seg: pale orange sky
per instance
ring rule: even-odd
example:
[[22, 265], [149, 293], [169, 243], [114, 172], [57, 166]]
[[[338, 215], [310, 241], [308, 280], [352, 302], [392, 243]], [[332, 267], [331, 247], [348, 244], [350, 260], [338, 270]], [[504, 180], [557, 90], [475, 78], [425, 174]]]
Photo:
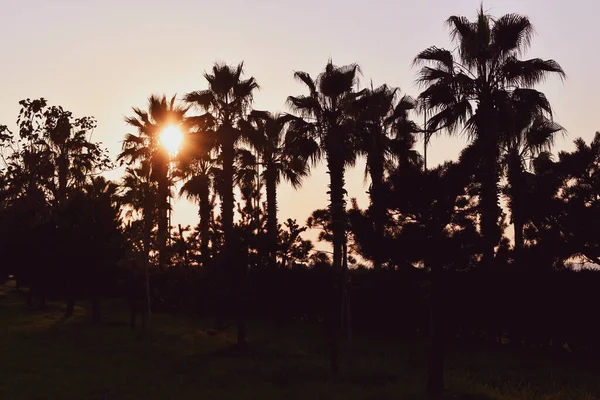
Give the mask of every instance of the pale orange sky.
[[[247, 73], [255, 76], [261, 86], [255, 100], [255, 108], [273, 111], [285, 111], [285, 97], [303, 93], [304, 87], [293, 80], [293, 70], [302, 70], [317, 75], [331, 56], [337, 65], [358, 62], [364, 73], [363, 85], [388, 83], [415, 97], [420, 92], [413, 84], [416, 72], [410, 65], [417, 52], [431, 45], [450, 47], [445, 21], [453, 13], [473, 18], [480, 2], [468, 0], [438, 0], [406, 1], [308, 0], [303, 2], [284, 0], [231, 1], [75, 0], [0, 0], [3, 19], [0, 25], [0, 123], [14, 127], [21, 99], [43, 97], [72, 111], [78, 116], [93, 115], [99, 120], [93, 139], [103, 141], [115, 157], [124, 133], [130, 131], [122, 120], [133, 106], [144, 106], [149, 93], [180, 94], [207, 87], [202, 75], [217, 60], [235, 64], [244, 59]], [[557, 121], [569, 130], [570, 136], [557, 142], [556, 150], [571, 148], [571, 141], [579, 135], [588, 141], [600, 127], [598, 66], [600, 59], [597, 42], [600, 32], [596, 17], [600, 8], [595, 1], [494, 0], [483, 5], [495, 17], [510, 12], [528, 15], [538, 31], [528, 56], [557, 59], [569, 77], [563, 85], [558, 79], [550, 81], [542, 87], [555, 108]], [[279, 190], [280, 220], [291, 217], [303, 223], [312, 210], [326, 206], [327, 177], [323, 167], [318, 167], [298, 192], [285, 183]], [[454, 158], [465, 144], [461, 138], [442, 138], [434, 140], [429, 153], [432, 164]], [[350, 197], [357, 197], [362, 206], [367, 205], [362, 162], [358, 167], [347, 174], [347, 187]], [[197, 224], [197, 206], [178, 200], [173, 218], [174, 224]]]

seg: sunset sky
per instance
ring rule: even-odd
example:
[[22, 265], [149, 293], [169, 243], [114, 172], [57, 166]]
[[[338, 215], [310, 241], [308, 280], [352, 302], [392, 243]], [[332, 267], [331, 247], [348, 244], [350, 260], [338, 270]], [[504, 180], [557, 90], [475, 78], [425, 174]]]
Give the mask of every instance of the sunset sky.
[[[0, 0], [2, 20], [0, 24], [0, 123], [14, 129], [21, 99], [43, 97], [74, 112], [76, 116], [94, 115], [99, 123], [93, 139], [103, 142], [114, 157], [118, 153], [123, 135], [131, 131], [122, 120], [134, 106], [144, 107], [150, 93], [173, 95], [206, 88], [202, 73], [218, 60], [233, 64], [244, 60], [247, 75], [253, 75], [262, 87], [255, 97], [255, 109], [285, 112], [286, 96], [304, 93], [304, 87], [293, 79], [293, 70], [302, 70], [315, 75], [322, 70], [330, 56], [337, 65], [358, 62], [363, 70], [363, 85], [388, 83], [416, 97], [420, 90], [413, 84], [417, 69], [411, 67], [412, 60], [419, 51], [431, 45], [450, 47], [445, 20], [454, 13], [474, 18], [480, 3], [473, 0], [367, 1], [315, 0], [295, 1], [283, 0], [227, 1], [169, 0], [101, 0]], [[572, 140], [579, 136], [589, 141], [600, 126], [600, 83], [598, 6], [594, 0], [550, 1], [546, 0], [496, 1], [484, 2], [484, 8], [494, 16], [515, 12], [529, 16], [538, 32], [528, 57], [554, 58], [562, 65], [568, 76], [567, 81], [552, 80], [541, 87], [555, 108], [555, 119], [569, 130], [569, 136], [557, 142], [556, 150], [571, 148]], [[311, 211], [326, 206], [327, 177], [323, 167], [318, 167], [298, 192], [283, 184], [279, 191], [280, 220], [291, 216], [303, 224]], [[453, 159], [464, 145], [462, 138], [441, 138], [434, 140], [429, 154], [432, 164]], [[361, 205], [366, 205], [366, 185], [363, 178], [363, 163], [347, 175], [349, 196], [358, 198]], [[197, 223], [197, 206], [178, 200], [172, 222], [193, 225]]]

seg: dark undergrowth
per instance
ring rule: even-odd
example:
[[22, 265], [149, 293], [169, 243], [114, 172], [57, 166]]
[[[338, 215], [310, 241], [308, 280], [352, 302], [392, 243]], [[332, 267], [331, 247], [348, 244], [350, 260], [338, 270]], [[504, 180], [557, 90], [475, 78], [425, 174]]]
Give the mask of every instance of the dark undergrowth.
[[[362, 337], [359, 333], [354, 341], [350, 360], [345, 350], [344, 368], [336, 378], [330, 375], [323, 332], [319, 326], [302, 322], [279, 324], [254, 321], [249, 324], [248, 345], [242, 349], [235, 347], [235, 329], [214, 330], [214, 321], [164, 314], [153, 314], [149, 334], [142, 339], [139, 330], [131, 332], [126, 305], [116, 300], [104, 304], [102, 324], [93, 324], [84, 305], [77, 306], [74, 317], [65, 320], [63, 304], [51, 303], [43, 310], [31, 310], [26, 305], [25, 296], [11, 288], [0, 289], [0, 399], [8, 399], [351, 399], [421, 399], [425, 382], [426, 342]], [[447, 398], [475, 400], [496, 399], [595, 399], [600, 390], [597, 378], [599, 368], [571, 358], [524, 353], [506, 349], [455, 345], [449, 348], [447, 366]]]

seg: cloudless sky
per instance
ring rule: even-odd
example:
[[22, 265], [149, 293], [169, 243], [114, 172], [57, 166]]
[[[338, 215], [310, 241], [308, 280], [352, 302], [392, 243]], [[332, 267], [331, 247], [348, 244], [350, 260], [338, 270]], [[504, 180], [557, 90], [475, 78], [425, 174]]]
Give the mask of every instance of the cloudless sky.
[[[131, 131], [122, 120], [134, 106], [144, 107], [150, 93], [173, 95], [207, 88], [202, 75], [216, 60], [234, 64], [244, 59], [246, 74], [255, 76], [262, 89], [255, 96], [255, 109], [285, 111], [286, 96], [305, 93], [304, 87], [293, 79], [293, 70], [307, 71], [314, 76], [322, 70], [329, 57], [338, 65], [358, 62], [363, 69], [363, 85], [385, 83], [402, 88], [402, 92], [417, 96], [420, 90], [413, 83], [417, 70], [411, 67], [412, 60], [419, 51], [431, 45], [450, 47], [445, 21], [450, 15], [463, 15], [473, 19], [481, 2], [472, 0], [373, 0], [369, 1], [347, 0], [254, 0], [205, 1], [193, 0], [0, 0], [0, 123], [14, 129], [21, 99], [44, 97], [80, 116], [93, 115], [99, 121], [93, 139], [102, 141], [114, 157], [118, 153], [123, 135]], [[595, 0], [550, 1], [546, 0], [496, 0], [484, 2], [484, 9], [496, 17], [511, 11], [529, 16], [537, 31], [529, 57], [555, 58], [569, 75], [564, 83], [554, 78], [541, 87], [555, 108], [555, 119], [569, 130], [569, 136], [557, 141], [556, 150], [571, 149], [572, 140], [580, 136], [589, 141], [600, 127], [599, 26], [596, 19], [600, 8]], [[295, 191], [285, 183], [279, 190], [280, 220], [291, 216], [303, 224], [312, 210], [326, 206], [327, 176], [323, 167], [317, 167], [300, 190]], [[440, 138], [433, 141], [429, 154], [432, 165], [455, 158], [465, 143], [462, 138]], [[349, 196], [358, 198], [360, 206], [367, 206], [366, 185], [363, 176], [364, 162], [346, 174]], [[172, 223], [197, 224], [197, 206], [178, 200]]]

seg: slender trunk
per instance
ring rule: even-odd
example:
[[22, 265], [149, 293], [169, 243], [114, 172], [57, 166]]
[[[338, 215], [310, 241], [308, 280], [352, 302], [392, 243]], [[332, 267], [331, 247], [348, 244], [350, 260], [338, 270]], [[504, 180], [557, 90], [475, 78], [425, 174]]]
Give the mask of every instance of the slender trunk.
[[234, 169], [234, 144], [232, 140], [228, 140], [223, 147], [222, 155], [223, 159], [223, 178], [221, 191], [222, 193], [222, 222], [224, 235], [225, 249], [226, 249], [224, 253], [227, 254], [227, 249], [232, 243], [234, 207], [234, 195], [233, 191]]
[[202, 265], [204, 267], [208, 266], [210, 261], [209, 246], [209, 236], [210, 220], [211, 206], [209, 200], [209, 192], [208, 177], [206, 182], [202, 182], [199, 195], [199, 203], [200, 207], [199, 211], [200, 219], [200, 246]]
[[159, 266], [161, 269], [167, 267], [167, 260], [166, 247], [169, 227], [168, 226], [168, 218], [167, 214], [168, 208], [168, 197], [169, 193], [168, 174], [168, 164], [165, 163], [165, 165], [161, 165], [161, 171], [158, 186], [158, 198], [159, 203], [158, 210], [159, 214], [158, 225], [158, 242], [159, 262]]
[[500, 208], [498, 202], [498, 181], [499, 175], [498, 166], [497, 147], [494, 143], [490, 143], [482, 156], [482, 172], [481, 205], [481, 231], [483, 238], [483, 264], [486, 268], [490, 268], [493, 263], [495, 252], [495, 248], [498, 244], [500, 240], [501, 234], [500, 228], [498, 224], [500, 215]]
[[328, 166], [330, 177], [330, 211], [332, 220], [333, 242], [333, 268], [337, 273], [341, 272], [342, 266], [342, 261], [343, 245], [345, 241], [346, 220], [346, 216], [344, 196], [344, 166], [341, 160], [328, 161]]
[[344, 197], [344, 166], [342, 156], [336, 148], [332, 151], [328, 151], [328, 171], [330, 175], [330, 211], [332, 220], [333, 240], [333, 262], [332, 269], [334, 280], [334, 295], [331, 310], [329, 327], [330, 362], [332, 371], [335, 375], [339, 371], [338, 362], [338, 338], [340, 334], [339, 321], [341, 316], [339, 313], [340, 308], [339, 305], [344, 284], [342, 259], [343, 257], [343, 248], [346, 238], [346, 217]]
[[477, 141], [480, 153], [481, 167], [479, 172], [481, 175], [481, 191], [480, 195], [481, 219], [481, 231], [483, 239], [483, 252], [482, 263], [485, 268], [491, 268], [494, 262], [495, 248], [499, 243], [501, 236], [501, 231], [498, 223], [500, 215], [498, 183], [499, 183], [499, 147], [498, 116], [493, 107], [493, 100], [482, 94], [478, 111], [481, 116], [482, 123], [478, 126], [479, 134]]
[[523, 172], [518, 154], [509, 155], [508, 173], [507, 175], [510, 193], [511, 203], [511, 211], [514, 228], [514, 256], [516, 264], [520, 262], [520, 258], [524, 244], [523, 232], [524, 226], [524, 216], [522, 210], [523, 198], [522, 194], [523, 186]]
[[383, 203], [384, 191], [383, 183], [384, 167], [383, 153], [379, 153], [374, 156], [369, 169], [371, 177], [371, 189], [370, 193], [371, 201], [371, 206], [373, 218], [374, 236], [373, 240], [374, 248], [373, 260], [375, 269], [380, 269], [382, 265], [383, 260], [384, 242], [383, 244], [386, 218], [386, 208]]
[[442, 299], [441, 284], [439, 265], [433, 263], [431, 267], [431, 286], [430, 309], [430, 338], [429, 359], [427, 388], [428, 400], [441, 400], [443, 395], [444, 385], [444, 347]]
[[[222, 224], [224, 236], [224, 244], [220, 258], [224, 265], [219, 273], [225, 278], [223, 283], [229, 287], [227, 291], [230, 295], [226, 297], [229, 299], [235, 299], [235, 292], [237, 289], [237, 296], [241, 299], [242, 295], [238, 281], [238, 269], [239, 265], [234, 265], [239, 261], [235, 255], [239, 251], [234, 244], [235, 236], [233, 228], [234, 206], [234, 194], [233, 190], [234, 182], [234, 145], [232, 128], [231, 127], [223, 133], [227, 136], [222, 149], [223, 168], [222, 195]], [[238, 317], [237, 330], [237, 334], [238, 344], [241, 344], [245, 337], [244, 325]], [[229, 303], [238, 310], [230, 310], [239, 316], [242, 314], [241, 307], [241, 300], [237, 304], [234, 302]]]
[[147, 325], [149, 324], [151, 313], [151, 299], [150, 282], [149, 273], [150, 263], [149, 259], [150, 243], [151, 217], [149, 204], [147, 204], [144, 213], [143, 240], [144, 262], [145, 294], [146, 296], [145, 309], [142, 314], [142, 333], [145, 333]]
[[58, 190], [58, 199], [59, 207], [64, 207], [64, 203], [66, 199], [67, 185], [67, 171], [68, 173], [67, 156], [63, 150], [60, 155], [57, 161], [58, 165], [58, 181], [59, 185]]
[[276, 267], [277, 236], [278, 238], [277, 209], [276, 182], [275, 175], [269, 170], [266, 175], [266, 184], [267, 206], [267, 227], [269, 246], [268, 246], [270, 267]]

